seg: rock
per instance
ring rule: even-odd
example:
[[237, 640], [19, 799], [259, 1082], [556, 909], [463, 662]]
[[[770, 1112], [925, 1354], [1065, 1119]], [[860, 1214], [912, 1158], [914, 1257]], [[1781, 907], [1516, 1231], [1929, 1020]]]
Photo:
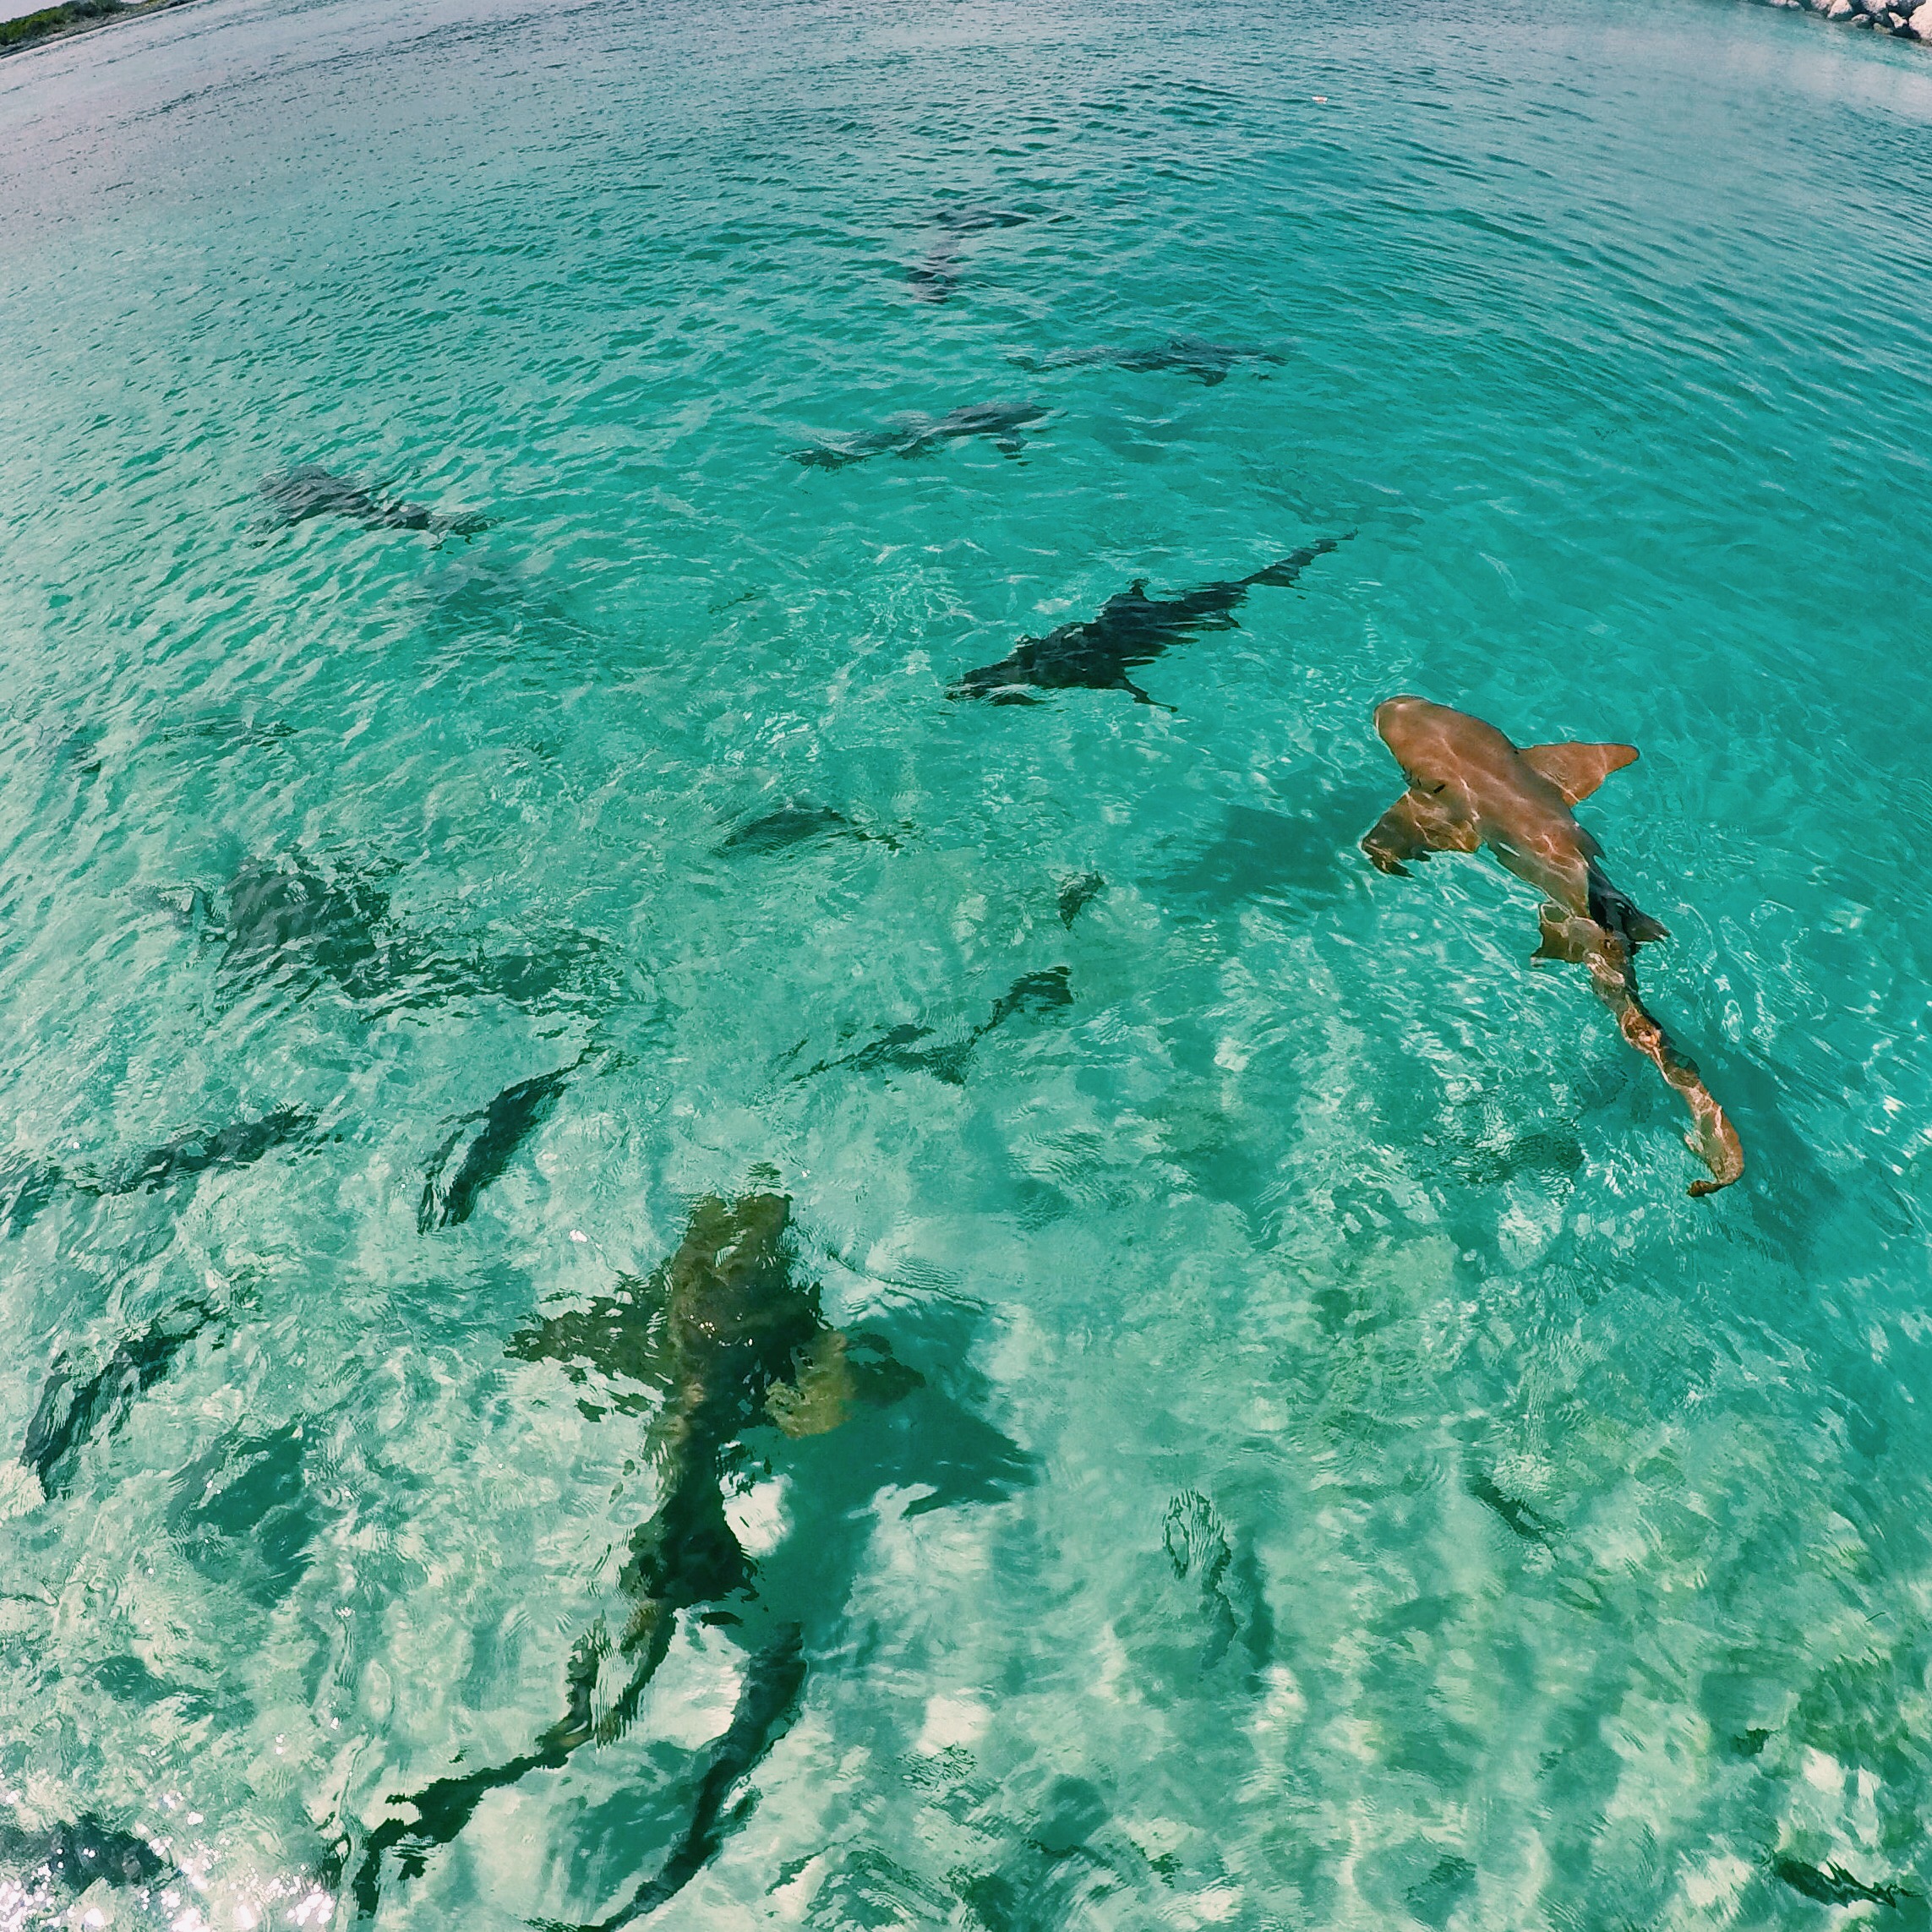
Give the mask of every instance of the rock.
[[1908, 25], [1913, 32], [1920, 41], [1932, 42], [1932, 0], [1924, 0], [1911, 15]]
[[1831, 0], [1826, 10], [1829, 18], [1842, 19], [1854, 11], [1851, 0]]

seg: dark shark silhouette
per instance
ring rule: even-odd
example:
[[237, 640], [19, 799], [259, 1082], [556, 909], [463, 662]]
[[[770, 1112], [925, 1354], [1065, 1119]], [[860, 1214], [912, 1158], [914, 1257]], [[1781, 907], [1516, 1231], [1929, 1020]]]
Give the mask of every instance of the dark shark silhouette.
[[737, 824], [723, 841], [720, 850], [736, 855], [768, 854], [832, 838], [884, 845], [888, 850], [899, 850], [900, 841], [892, 834], [867, 830], [833, 808], [789, 800], [785, 805]]
[[259, 488], [270, 507], [269, 527], [291, 527], [325, 515], [339, 516], [371, 530], [396, 529], [470, 536], [488, 528], [488, 519], [472, 514], [445, 515], [407, 500], [379, 498], [363, 487], [318, 466], [304, 466], [265, 478]]
[[[818, 1287], [794, 1274], [789, 1197], [754, 1192], [729, 1203], [709, 1197], [696, 1204], [680, 1248], [647, 1282], [621, 1278], [617, 1294], [594, 1298], [587, 1309], [542, 1317], [512, 1337], [506, 1351], [515, 1359], [556, 1362], [571, 1380], [619, 1384], [618, 1407], [632, 1413], [656, 1406], [648, 1440], [660, 1474], [658, 1507], [631, 1535], [619, 1584], [635, 1607], [618, 1649], [629, 1675], [618, 1695], [596, 1714], [597, 1683], [611, 1646], [601, 1624], [577, 1643], [566, 1667], [565, 1711], [527, 1753], [503, 1764], [435, 1782], [407, 1798], [415, 1818], [389, 1820], [369, 1835], [351, 1889], [359, 1913], [373, 1914], [379, 1898], [381, 1859], [392, 1850], [405, 1876], [420, 1875], [428, 1853], [454, 1840], [485, 1797], [538, 1769], [560, 1769], [584, 1744], [612, 1742], [627, 1728], [672, 1641], [679, 1613], [718, 1606], [718, 1621], [736, 1622], [721, 1606], [754, 1595], [753, 1569], [724, 1513], [728, 1479], [743, 1435], [761, 1423], [800, 1439], [838, 1427], [859, 1404], [894, 1402], [922, 1384], [876, 1336], [849, 1336], [824, 1322]], [[756, 1660], [730, 1728], [712, 1752], [686, 1836], [656, 1880], [638, 1895], [660, 1903], [696, 1874], [715, 1846], [722, 1802], [787, 1721], [805, 1673], [796, 1629], [789, 1629]]]
[[793, 460], [806, 467], [837, 469], [888, 452], [909, 458], [931, 454], [946, 442], [975, 436], [987, 436], [1003, 454], [1016, 458], [1025, 447], [1019, 431], [1040, 426], [1051, 412], [1045, 405], [1030, 402], [988, 402], [962, 407], [937, 418], [910, 413], [892, 418], [886, 427], [840, 439], [825, 441], [791, 452]]
[[1107, 890], [1107, 880], [1097, 871], [1090, 870], [1068, 878], [1062, 884], [1056, 898], [1056, 908], [1063, 926], [1070, 930], [1082, 910], [1096, 898]]
[[98, 1184], [77, 1180], [74, 1184], [84, 1192], [116, 1196], [140, 1190], [152, 1192], [168, 1184], [216, 1170], [251, 1165], [277, 1149], [312, 1141], [316, 1123], [313, 1116], [296, 1107], [284, 1106], [252, 1121], [236, 1122], [213, 1132], [190, 1131], [153, 1149]]
[[[573, 1384], [600, 1398], [579, 1400], [587, 1415], [649, 1415], [646, 1444], [658, 1475], [655, 1511], [630, 1534], [619, 1582], [633, 1610], [614, 1650], [601, 1622], [578, 1640], [565, 1668], [564, 1714], [522, 1755], [396, 1795], [412, 1815], [387, 1819], [367, 1836], [348, 1889], [359, 1916], [378, 1909], [385, 1858], [404, 1877], [419, 1876], [434, 1851], [455, 1841], [487, 1796], [540, 1771], [561, 1771], [578, 1749], [613, 1744], [629, 1727], [684, 1616], [750, 1635], [761, 1620], [770, 1637], [756, 1645], [729, 1727], [706, 1754], [687, 1826], [656, 1874], [603, 1926], [615, 1927], [662, 1905], [702, 1869], [737, 1816], [726, 1803], [789, 1722], [806, 1676], [803, 1621], [833, 1612], [847, 1585], [827, 1552], [838, 1536], [791, 1537], [756, 1566], [736, 1540], [724, 1508], [756, 1431], [773, 1427], [803, 1454], [811, 1440], [870, 1414], [876, 1427], [902, 1404], [920, 1408], [898, 1431], [914, 1460], [892, 1479], [931, 1488], [913, 1510], [1001, 1498], [1030, 1476], [1027, 1458], [995, 1429], [952, 1405], [876, 1334], [843, 1333], [825, 1321], [817, 1285], [800, 1278], [786, 1195], [754, 1191], [729, 1202], [710, 1196], [695, 1204], [679, 1249], [647, 1280], [620, 1276], [615, 1292], [534, 1320], [511, 1337], [505, 1352], [516, 1360], [554, 1362]], [[845, 1454], [816, 1465], [827, 1525], [856, 1520], [853, 1458]], [[776, 1624], [759, 1599], [789, 1580], [794, 1596]], [[614, 1695], [599, 1696], [599, 1678], [615, 1664]], [[809, 1509], [816, 1489], [801, 1478], [797, 1507]]]
[[1513, 1534], [1523, 1541], [1548, 1545], [1554, 1526], [1531, 1506], [1503, 1491], [1489, 1473], [1476, 1469], [1469, 1473], [1465, 1485], [1469, 1495], [1496, 1515]]
[[1363, 849], [1381, 871], [1404, 875], [1405, 864], [1444, 851], [1474, 852], [1486, 844], [1503, 866], [1542, 892], [1542, 941], [1534, 958], [1584, 964], [1628, 1043], [1651, 1060], [1691, 1111], [1694, 1126], [1687, 1143], [1711, 1170], [1711, 1178], [1690, 1184], [1692, 1196], [1706, 1195], [1733, 1183], [1744, 1171], [1744, 1154], [1737, 1133], [1698, 1072], [1640, 1001], [1635, 971], [1636, 949], [1668, 934], [1612, 884], [1597, 863], [1601, 849], [1570, 809], [1593, 793], [1608, 774], [1635, 761], [1639, 753], [1630, 745], [1564, 743], [1519, 749], [1493, 726], [1447, 707], [1406, 696], [1387, 700], [1375, 710], [1375, 726], [1409, 779], [1409, 788], [1362, 840]]
[[908, 270], [907, 280], [916, 299], [931, 303], [944, 303], [956, 292], [962, 279], [958, 267], [961, 239], [966, 235], [1023, 225], [1029, 217], [1022, 213], [976, 205], [963, 205], [941, 210], [934, 223], [939, 232], [920, 262]]
[[734, 1791], [789, 1726], [807, 1674], [800, 1629], [794, 1624], [752, 1659], [726, 1732], [710, 1749], [686, 1831], [655, 1877], [641, 1886], [625, 1906], [604, 1918], [585, 1924], [538, 1921], [539, 1932], [613, 1932], [658, 1909], [679, 1891], [719, 1850], [725, 1835], [725, 1805]]
[[41, 1883], [70, 1894], [80, 1894], [101, 1880], [115, 1888], [138, 1889], [162, 1884], [177, 1876], [174, 1867], [144, 1838], [106, 1826], [95, 1815], [85, 1813], [76, 1819], [34, 1831], [8, 1820], [0, 1821], [0, 1860], [20, 1869], [29, 1898], [14, 1903], [29, 1908], [24, 1916], [40, 1917], [31, 1894]]
[[1869, 1883], [1859, 1880], [1836, 1863], [1821, 1869], [1790, 1857], [1780, 1854], [1771, 1860], [1771, 1870], [1782, 1882], [1808, 1898], [1835, 1907], [1865, 1902], [1896, 1908], [1901, 1897], [1913, 1897], [1906, 1887], [1889, 1883]]
[[309, 1143], [316, 1138], [314, 1118], [297, 1108], [283, 1106], [253, 1121], [237, 1122], [215, 1131], [192, 1130], [115, 1168], [104, 1176], [69, 1170], [51, 1160], [30, 1160], [11, 1165], [0, 1176], [0, 1232], [14, 1233], [25, 1228], [64, 1190], [96, 1198], [157, 1190], [212, 1171], [251, 1165], [278, 1148]]
[[[468, 1220], [483, 1190], [502, 1175], [516, 1149], [547, 1119], [578, 1063], [513, 1084], [494, 1097], [485, 1108], [464, 1117], [441, 1146], [427, 1174], [418, 1209], [419, 1231], [459, 1225]], [[468, 1140], [460, 1161], [450, 1171], [450, 1158], [465, 1139], [464, 1128], [480, 1120], [481, 1130]]]
[[176, 1358], [217, 1316], [207, 1302], [193, 1300], [177, 1304], [139, 1333], [121, 1341], [93, 1373], [82, 1374], [74, 1356], [63, 1354], [50, 1372], [23, 1442], [19, 1460], [40, 1477], [44, 1498], [52, 1498], [71, 1481], [80, 1450], [90, 1439], [112, 1434], [123, 1423], [135, 1400], [166, 1373]]
[[1062, 625], [1042, 638], [1025, 637], [1005, 659], [965, 672], [947, 692], [951, 698], [985, 698], [994, 704], [1034, 704], [1041, 701], [1026, 695], [1028, 689], [1125, 690], [1143, 704], [1157, 702], [1127, 676], [1129, 669], [1153, 662], [1174, 645], [1207, 630], [1235, 628], [1234, 613], [1255, 586], [1290, 587], [1313, 560], [1335, 549], [1345, 538], [1322, 538], [1270, 565], [1241, 578], [1214, 581], [1168, 599], [1149, 598], [1142, 579], [1108, 600], [1096, 618]]
[[353, 996], [367, 996], [395, 967], [387, 942], [388, 895], [352, 876], [333, 883], [299, 864], [287, 867], [265, 862], [244, 865], [230, 883], [220, 974], [229, 980], [282, 974], [304, 981], [319, 975], [334, 980]]
[[[391, 915], [388, 894], [366, 878], [342, 872], [330, 880], [298, 859], [288, 864], [265, 860], [243, 864], [228, 886], [226, 917], [213, 930], [224, 942], [216, 975], [231, 992], [259, 982], [280, 985], [303, 998], [329, 980], [352, 1001], [379, 1006], [422, 1006], [468, 995], [491, 995], [526, 1007], [555, 1002], [577, 991], [603, 946], [589, 933], [562, 933], [540, 952], [501, 955], [458, 952], [404, 929]], [[188, 920], [209, 914], [210, 897], [198, 887], [190, 892]]]
[[1068, 968], [1061, 966], [1022, 975], [993, 1005], [987, 1020], [958, 1038], [942, 1039], [933, 1027], [907, 1023], [896, 1026], [855, 1052], [821, 1061], [793, 1078], [794, 1083], [840, 1067], [862, 1072], [883, 1067], [925, 1072], [947, 1084], [963, 1085], [972, 1051], [979, 1041], [1018, 1014], [1038, 1015], [1069, 1007], [1073, 1001]]
[[1038, 357], [1018, 352], [1007, 357], [1014, 365], [1035, 374], [1064, 368], [1109, 365], [1135, 373], [1176, 371], [1193, 376], [1206, 387], [1221, 384], [1237, 364], [1249, 362], [1282, 365], [1287, 359], [1284, 353], [1262, 347], [1224, 344], [1194, 336], [1174, 336], [1159, 343], [1122, 349], [1101, 347], [1058, 350]]

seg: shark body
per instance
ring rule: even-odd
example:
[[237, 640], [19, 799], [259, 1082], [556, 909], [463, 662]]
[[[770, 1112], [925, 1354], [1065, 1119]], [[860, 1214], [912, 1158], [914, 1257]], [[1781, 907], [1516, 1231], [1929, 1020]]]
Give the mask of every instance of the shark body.
[[[418, 1209], [418, 1231], [460, 1225], [468, 1220], [483, 1190], [502, 1176], [516, 1149], [548, 1117], [578, 1062], [514, 1084], [497, 1094], [485, 1108], [462, 1118], [445, 1142], [427, 1172]], [[465, 1143], [464, 1128], [480, 1121], [480, 1130]], [[465, 1148], [461, 1160], [450, 1167], [451, 1158], [459, 1146]]]
[[1602, 849], [1573, 815], [1572, 807], [1594, 793], [1608, 774], [1635, 761], [1639, 753], [1628, 745], [1566, 743], [1518, 748], [1493, 725], [1414, 696], [1386, 700], [1375, 712], [1375, 726], [1409, 779], [1409, 788], [1362, 840], [1363, 850], [1381, 871], [1396, 874], [1434, 852], [1489, 850], [1506, 869], [1542, 892], [1542, 942], [1533, 958], [1584, 964], [1629, 1045], [1649, 1058], [1690, 1110], [1694, 1124], [1687, 1143], [1705, 1161], [1712, 1176], [1690, 1185], [1692, 1196], [1709, 1194], [1737, 1181], [1744, 1169], [1739, 1138], [1693, 1064], [1677, 1047], [1639, 998], [1634, 962], [1638, 947], [1668, 936], [1611, 882], [1598, 864]]
[[793, 460], [806, 468], [838, 469], [888, 452], [909, 458], [930, 454], [947, 442], [977, 436], [987, 437], [1007, 456], [1019, 456], [1024, 446], [1020, 431], [1043, 424], [1051, 412], [1044, 405], [1029, 401], [985, 403], [963, 406], [937, 417], [910, 413], [898, 416], [880, 428], [840, 439], [823, 441], [792, 452]]
[[961, 240], [965, 235], [1022, 226], [1029, 218], [1022, 212], [974, 205], [962, 205], [941, 210], [933, 224], [938, 232], [923, 259], [907, 271], [907, 280], [915, 299], [932, 304], [946, 302], [959, 286], [961, 276], [958, 264]]
[[1192, 376], [1204, 386], [1218, 386], [1239, 363], [1252, 362], [1280, 365], [1287, 360], [1280, 352], [1257, 347], [1225, 344], [1193, 336], [1174, 336], [1157, 343], [1127, 348], [1062, 349], [1036, 357], [1018, 353], [1007, 358], [1016, 366], [1035, 374], [1066, 368], [1109, 365], [1135, 373], [1178, 372]]
[[396, 529], [471, 536], [488, 528], [488, 519], [474, 514], [444, 515], [419, 504], [377, 496], [363, 486], [312, 464], [269, 476], [260, 484], [260, 493], [270, 507], [270, 522], [288, 527], [324, 516], [336, 515], [370, 530]]
[[[486, 1797], [539, 1770], [560, 1770], [582, 1745], [612, 1743], [627, 1729], [672, 1642], [681, 1612], [727, 1624], [741, 1620], [724, 1606], [755, 1596], [755, 1568], [734, 1533], [725, 1507], [742, 1437], [761, 1424], [799, 1439], [834, 1429], [860, 1405], [891, 1404], [923, 1384], [877, 1337], [844, 1334], [823, 1319], [818, 1285], [800, 1280], [794, 1264], [788, 1196], [753, 1192], [730, 1202], [712, 1196], [697, 1202], [679, 1249], [647, 1280], [624, 1278], [616, 1294], [594, 1299], [587, 1308], [540, 1317], [510, 1339], [506, 1352], [517, 1360], [554, 1362], [580, 1384], [589, 1374], [631, 1385], [614, 1405], [633, 1413], [654, 1406], [647, 1450], [659, 1475], [658, 1508], [630, 1536], [619, 1584], [634, 1607], [617, 1647], [623, 1676], [608, 1700], [598, 1690], [612, 1645], [601, 1622], [576, 1643], [565, 1669], [565, 1713], [524, 1754], [496, 1765], [439, 1780], [402, 1798], [415, 1816], [389, 1819], [369, 1833], [350, 1890], [359, 1917], [373, 1916], [379, 1902], [382, 1859], [393, 1852], [401, 1875], [419, 1875], [431, 1851], [454, 1842]], [[796, 1628], [787, 1628], [754, 1658], [729, 1728], [712, 1749], [687, 1831], [660, 1871], [608, 1925], [620, 1924], [663, 1903], [701, 1869], [723, 1836], [725, 1799], [788, 1724], [805, 1673]]]
[[947, 692], [951, 698], [984, 698], [995, 704], [1035, 704], [1028, 690], [1124, 690], [1142, 704], [1157, 702], [1131, 679], [1128, 671], [1156, 660], [1174, 645], [1208, 630], [1235, 628], [1235, 613], [1253, 587], [1291, 587], [1310, 562], [1337, 548], [1341, 539], [1322, 538], [1258, 570], [1240, 578], [1212, 581], [1170, 598], [1149, 598], [1142, 579], [1108, 600], [1095, 617], [1061, 625], [1044, 637], [1023, 639], [1005, 659], [965, 672]]

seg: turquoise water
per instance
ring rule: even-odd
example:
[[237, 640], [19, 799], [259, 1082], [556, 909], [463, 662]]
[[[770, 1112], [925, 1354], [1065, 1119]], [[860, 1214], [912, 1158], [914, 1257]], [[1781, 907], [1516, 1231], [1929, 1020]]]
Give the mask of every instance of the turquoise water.
[[[45, 1847], [79, 1820], [160, 1847], [80, 1906], [129, 1927], [350, 1923], [349, 1877], [401, 1793], [514, 1760], [559, 1716], [571, 1645], [629, 1614], [619, 1567], [659, 1496], [641, 1384], [507, 1353], [517, 1332], [658, 1268], [702, 1196], [782, 1191], [827, 1322], [879, 1335], [925, 1386], [822, 1436], [748, 1433], [729, 1509], [759, 1575], [734, 1625], [689, 1611], [627, 1733], [497, 1790], [413, 1877], [382, 1868], [385, 1926], [599, 1921], [665, 1867], [777, 1629], [800, 1633], [796, 1709], [766, 1728], [668, 1925], [1506, 1929], [1926, 1924], [1932, 1885], [1932, 1323], [1927, 1320], [1928, 503], [1932, 229], [1888, 186], [1932, 172], [1932, 64], [1922, 51], [1705, 0], [1271, 9], [1065, 4], [206, 4], [0, 64], [0, 640], [4, 1158], [0, 1504], [0, 1917], [25, 1926], [77, 1903]], [[1673, 930], [1644, 986], [1737, 1122], [1750, 1164], [1739, 1187], [1692, 1202], [1680, 1110], [1568, 968], [1532, 972], [1533, 897], [1484, 859], [1382, 878], [1356, 846], [1401, 783], [1368, 714], [1400, 690], [1460, 705], [1528, 741], [1627, 738], [1644, 756], [1581, 809], [1619, 883]], [[1025, 709], [947, 700], [949, 683], [1142, 580], [1170, 596], [1354, 530], [1342, 548], [1134, 674], [1164, 709], [1079, 689]], [[1047, 411], [1010, 453], [983, 436], [826, 470], [789, 453], [999, 401]], [[488, 529], [472, 537], [336, 514], [277, 527], [261, 483], [308, 465]], [[423, 1213], [494, 1094], [570, 1068], [456, 1225]], [[1278, 354], [1199, 374], [1052, 357], [1182, 336]], [[1071, 1003], [996, 1001], [1060, 968]]]

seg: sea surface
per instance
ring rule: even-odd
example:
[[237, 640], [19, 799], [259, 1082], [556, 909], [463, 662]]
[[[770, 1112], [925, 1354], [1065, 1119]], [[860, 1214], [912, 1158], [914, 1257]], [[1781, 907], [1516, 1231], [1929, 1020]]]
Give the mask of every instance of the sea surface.
[[[1482, 1931], [1932, 1924], [1932, 920], [1931, 221], [1932, 87], [1928, 52], [1720, 0], [1397, 0], [1385, 7], [883, 0], [210, 0], [0, 63], [0, 1925], [512, 1927], [606, 1923], [679, 1878], [659, 1925]], [[674, 1376], [520, 1345], [538, 1318], [648, 1305], [705, 1201], [785, 1197], [794, 1292], [921, 1378], [821, 1435], [744, 1426], [718, 1473], [748, 1586], [689, 1603], [630, 1721], [484, 1793], [448, 1842], [397, 1847], [412, 1792], [514, 1762], [561, 1719], [570, 1662], [609, 1640], [593, 1709], [619, 1701], [627, 1557], [669, 1492]], [[1402, 785], [1370, 712], [1400, 690], [1458, 705], [1529, 742], [1628, 740], [1643, 756], [1580, 809], [1614, 879], [1673, 936], [1645, 955], [1645, 993], [1735, 1119], [1749, 1163], [1738, 1187], [1693, 1201], [1683, 1111], [1569, 967], [1531, 968], [1535, 896], [1485, 858], [1379, 876], [1356, 843]], [[1143, 583], [1154, 599], [1242, 577], [1324, 538], [1339, 545], [1130, 674], [1137, 686], [948, 698], [952, 680]], [[920, 435], [908, 420], [1011, 404], [997, 434]]]

